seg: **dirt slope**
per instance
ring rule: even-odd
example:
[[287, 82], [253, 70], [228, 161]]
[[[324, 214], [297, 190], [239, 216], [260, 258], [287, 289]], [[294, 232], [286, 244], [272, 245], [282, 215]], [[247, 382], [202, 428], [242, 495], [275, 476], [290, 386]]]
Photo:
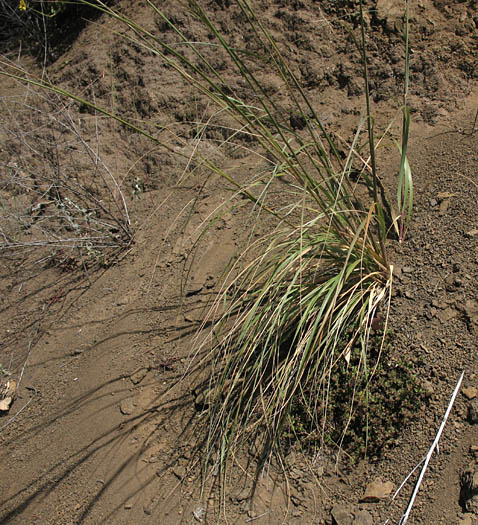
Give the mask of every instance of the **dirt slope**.
[[[14, 406], [0, 422], [0, 521], [13, 524], [134, 523], [195, 523], [202, 520], [202, 507], [217, 503], [217, 493], [200, 495], [200, 481], [191, 459], [191, 423], [197, 416], [193, 394], [182, 378], [187, 369], [193, 336], [219, 275], [239, 244], [244, 218], [241, 213], [225, 216], [205, 237], [186, 287], [189, 296], [181, 302], [184, 259], [198, 237], [201, 224], [230, 195], [215, 178], [208, 180], [199, 200], [195, 201], [204, 178], [183, 178], [185, 164], [106, 119], [97, 119], [84, 108], [72, 109], [85, 136], [95, 142], [125, 188], [135, 242], [110, 264], [89, 273], [38, 266], [26, 274], [5, 259], [2, 264], [1, 362], [18, 378], [28, 357]], [[237, 468], [225, 505], [230, 523], [361, 523], [358, 517], [338, 519], [338, 504], [346, 514], [362, 511], [376, 523], [397, 522], [413, 488], [408, 484], [394, 502], [359, 503], [367, 483], [380, 478], [397, 486], [428, 451], [459, 374], [465, 369], [465, 386], [478, 387], [476, 340], [478, 326], [476, 204], [478, 197], [478, 133], [475, 118], [478, 102], [478, 10], [476, 3], [411, 1], [411, 102], [414, 110], [410, 146], [416, 196], [415, 215], [407, 242], [390, 246], [397, 276], [390, 320], [394, 335], [392, 360], [413, 362], [427, 396], [416, 418], [380, 457], [337, 469], [333, 452], [310, 458], [295, 452], [288, 456], [289, 480], [286, 484], [275, 464], [262, 474], [253, 504], [246, 499], [252, 481]], [[209, 108], [178, 77], [137, 46], [131, 45], [111, 33], [113, 22], [104, 17], [86, 26], [72, 47], [47, 70], [53, 80], [131, 118], [180, 131], [182, 124], [209, 118]], [[348, 31], [358, 32], [354, 2], [299, 2], [254, 2], [257, 12], [267, 23], [319, 111], [333, 131], [349, 138], [363, 106], [359, 56]], [[436, 524], [460, 523], [464, 509], [460, 501], [460, 474], [475, 461], [473, 447], [478, 445], [477, 429], [467, 421], [469, 401], [460, 393], [437, 455], [432, 462], [409, 523]], [[368, 2], [373, 91], [378, 124], [387, 123], [399, 103], [403, 48], [400, 17], [391, 1]], [[240, 41], [249, 30], [229, 1], [206, 2], [222, 29]], [[214, 148], [215, 132], [200, 146], [243, 176], [262, 167], [254, 157]], [[196, 39], [207, 40], [207, 33], [172, 2], [157, 2]], [[118, 7], [151, 29], [167, 31], [154, 20], [145, 2], [122, 2]], [[257, 71], [287, 113], [292, 105], [273, 74]], [[2, 100], [12, 103], [23, 95], [0, 77]], [[391, 150], [383, 155], [380, 167], [392, 182]], [[187, 153], [195, 144], [187, 135], [171, 145]], [[227, 61], [223, 66], [227, 79], [241, 88]]]

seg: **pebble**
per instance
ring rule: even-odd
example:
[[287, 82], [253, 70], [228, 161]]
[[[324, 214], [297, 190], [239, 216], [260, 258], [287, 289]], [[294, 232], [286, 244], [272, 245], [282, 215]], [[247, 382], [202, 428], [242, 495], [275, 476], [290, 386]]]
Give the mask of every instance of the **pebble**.
[[426, 380], [423, 380], [421, 384], [423, 390], [425, 394], [429, 397], [433, 395], [435, 393], [435, 389], [433, 385], [430, 381]]
[[331, 511], [332, 521], [333, 525], [353, 525], [353, 518], [351, 510], [347, 506], [339, 504], [334, 506]]
[[333, 507], [331, 512], [332, 520], [332, 525], [373, 525], [373, 520], [371, 514], [367, 510], [359, 509], [355, 507], [351, 507], [342, 504], [338, 504]]
[[366, 488], [365, 492], [361, 500], [363, 502], [377, 502], [386, 498], [390, 495], [394, 488], [393, 482], [388, 481], [384, 483], [381, 479], [377, 479], [369, 484]]
[[186, 468], [182, 466], [178, 466], [174, 468], [173, 467], [172, 472], [176, 478], [177, 478], [181, 481], [185, 479], [186, 475]]
[[356, 512], [355, 511], [353, 525], [373, 525], [373, 520], [371, 515], [368, 511], [364, 510], [360, 510]]
[[453, 319], [458, 316], [458, 312], [454, 308], [448, 307], [445, 309], [440, 311], [437, 315], [437, 316], [442, 323], [445, 323]]
[[469, 386], [462, 389], [462, 394], [469, 400], [471, 400], [477, 397], [478, 397], [478, 388], [471, 386]]
[[468, 406], [468, 421], [472, 424], [478, 424], [478, 399], [476, 398], [471, 400]]
[[135, 385], [141, 382], [147, 374], [148, 370], [147, 368], [141, 368], [137, 370], [132, 374], [131, 373], [130, 379]]
[[124, 399], [120, 404], [120, 410], [123, 415], [130, 415], [134, 412], [135, 408], [135, 405], [132, 399], [128, 398], [129, 399]]

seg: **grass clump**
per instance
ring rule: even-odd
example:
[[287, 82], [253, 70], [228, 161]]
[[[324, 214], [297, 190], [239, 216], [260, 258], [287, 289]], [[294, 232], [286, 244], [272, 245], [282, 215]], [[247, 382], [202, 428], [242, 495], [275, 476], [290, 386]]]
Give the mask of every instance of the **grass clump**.
[[[254, 216], [252, 230], [260, 229], [264, 216], [271, 216], [276, 224], [269, 232], [249, 241], [231, 265], [204, 326], [212, 324], [200, 346], [207, 353], [201, 365], [209, 377], [197, 388], [199, 403], [207, 423], [206, 458], [214, 456], [219, 448], [220, 466], [224, 466], [230, 452], [240, 447], [249, 436], [262, 436], [264, 453], [269, 454], [280, 442], [281, 434], [294, 406], [300, 404], [310, 423], [323, 438], [329, 402], [338, 370], [344, 366], [354, 378], [357, 390], [368, 384], [377, 366], [370, 366], [368, 350], [370, 331], [380, 307], [387, 317], [393, 270], [387, 258], [386, 243], [389, 225], [393, 225], [400, 240], [404, 238], [410, 217], [412, 199], [411, 176], [406, 156], [409, 121], [405, 91], [404, 121], [397, 197], [399, 214], [382, 198], [375, 160], [375, 139], [367, 86], [367, 107], [345, 160], [340, 156], [337, 147], [271, 35], [255, 14], [249, 1], [234, 2], [238, 14], [249, 27], [248, 49], [240, 49], [228, 40], [197, 1], [189, 1], [188, 6], [194, 19], [199, 20], [213, 37], [213, 47], [235, 66], [237, 74], [247, 88], [246, 95], [233, 87], [202, 53], [202, 47], [191, 41], [181, 28], [151, 4], [162, 21], [177, 38], [177, 45], [166, 43], [133, 25], [145, 44], [219, 107], [218, 111], [235, 123], [234, 132], [250, 138], [245, 148], [257, 150], [271, 163], [270, 178], [243, 182], [234, 178], [226, 171], [201, 160], [236, 188], [236, 195], [248, 199], [258, 213]], [[276, 73], [291, 100], [292, 108], [286, 117], [256, 75], [258, 65]], [[369, 157], [362, 167], [362, 180], [369, 191], [368, 197], [360, 196], [351, 174], [353, 161], [363, 149], [363, 133], [368, 137]], [[277, 201], [268, 198], [277, 186], [279, 178], [282, 184]], [[368, 87], [367, 58], [364, 54], [365, 82]], [[365, 34], [362, 26], [362, 48], [365, 48]], [[184, 46], [189, 52], [177, 51]]]

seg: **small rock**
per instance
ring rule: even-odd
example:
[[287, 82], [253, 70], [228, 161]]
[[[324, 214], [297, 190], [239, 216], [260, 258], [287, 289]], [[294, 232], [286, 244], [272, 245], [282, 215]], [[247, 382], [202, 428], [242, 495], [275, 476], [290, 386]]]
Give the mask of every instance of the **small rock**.
[[437, 205], [437, 203], [438, 203], [436, 199], [432, 198], [432, 200], [431, 198], [429, 202], [430, 206], [432, 206], [433, 207]]
[[131, 398], [127, 398], [127, 399], [122, 400], [120, 404], [120, 410], [123, 415], [130, 415], [134, 412], [135, 408], [135, 404]]
[[431, 304], [432, 304], [433, 307], [440, 309], [445, 309], [447, 306], [446, 302], [435, 299], [433, 299]]
[[393, 275], [395, 279], [401, 280], [402, 276], [402, 268], [398, 266], [396, 266], [395, 268], [394, 266]]
[[438, 200], [441, 201], [456, 196], [456, 194], [455, 193], [447, 192], [439, 192], [437, 195]]
[[475, 512], [478, 508], [478, 471], [470, 468], [466, 470], [461, 474], [460, 479], [460, 501], [467, 511]]
[[476, 398], [471, 400], [468, 406], [468, 419], [471, 424], [478, 424], [478, 399]]
[[148, 370], [147, 368], [139, 368], [132, 374], [131, 374], [130, 379], [134, 385], [139, 384], [144, 378], [147, 374]]
[[216, 283], [215, 278], [212, 276], [214, 275], [208, 275], [207, 280], [206, 278], [205, 285], [206, 289], [210, 289], [214, 287]]
[[186, 292], [186, 297], [190, 297], [198, 294], [202, 291], [203, 287], [203, 285], [201, 284], [192, 284]]
[[373, 520], [371, 515], [368, 511], [364, 510], [359, 510], [354, 513], [354, 518], [353, 525], [373, 525]]
[[478, 495], [473, 495], [470, 499], [466, 501], [465, 505], [465, 509], [469, 512], [476, 515], [478, 512]]
[[472, 514], [467, 514], [457, 522], [457, 525], [473, 525], [473, 523]]
[[332, 509], [331, 513], [332, 519], [332, 525], [353, 525], [353, 515], [351, 511], [347, 506], [339, 504], [340, 505], [335, 505]]
[[133, 508], [133, 503], [131, 502], [126, 502], [124, 505], [124, 509], [129, 510]]
[[16, 388], [17, 384], [15, 380], [7, 380], [2, 383], [0, 381], [0, 413], [8, 412], [15, 398], [16, 394]]
[[197, 505], [192, 512], [193, 514], [194, 519], [199, 522], [202, 523], [206, 514], [206, 511], [204, 507], [200, 505]]
[[439, 215], [441, 216], [445, 215], [448, 209], [450, 202], [449, 198], [444, 200], [442, 200], [439, 207]]
[[369, 484], [366, 488], [364, 495], [361, 500], [361, 502], [377, 502], [386, 498], [390, 495], [394, 488], [393, 482], [388, 481], [384, 483], [381, 479], [377, 479]]
[[478, 302], [474, 300], [466, 300], [463, 308], [465, 315], [469, 331], [472, 333], [478, 332]]
[[457, 317], [459, 315], [458, 314], [457, 310], [451, 307], [448, 307], [438, 313], [437, 316], [439, 320], [443, 323], [445, 323]]
[[471, 386], [469, 386], [462, 389], [462, 394], [469, 400], [473, 399], [476, 397], [478, 397], [478, 388]]
[[424, 392], [428, 397], [432, 396], [435, 392], [434, 386], [433, 385], [430, 381], [426, 380], [423, 380], [421, 384], [422, 388]]
[[186, 468], [182, 466], [178, 466], [171, 470], [175, 477], [176, 477], [181, 481], [185, 479], [186, 475]]
[[233, 494], [231, 494], [229, 498], [232, 503], [236, 504], [240, 503], [249, 499], [251, 495], [251, 490], [247, 488], [245, 488]]
[[413, 267], [409, 266], [405, 266], [402, 268], [402, 272], [406, 274], [414, 273], [413, 272]]
[[473, 229], [465, 233], [465, 236], [469, 238], [472, 238], [478, 235], [478, 229]]
[[143, 507], [143, 510], [146, 515], [152, 515], [152, 510], [151, 506], [145, 504]]

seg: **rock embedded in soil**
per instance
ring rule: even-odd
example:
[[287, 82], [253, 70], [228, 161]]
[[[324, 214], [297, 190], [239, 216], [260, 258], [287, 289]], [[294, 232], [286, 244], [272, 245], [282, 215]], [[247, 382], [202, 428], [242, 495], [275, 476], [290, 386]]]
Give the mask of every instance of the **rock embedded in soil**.
[[353, 525], [373, 525], [373, 519], [371, 515], [368, 511], [364, 510], [358, 510], [356, 513], [355, 511]]
[[457, 310], [451, 307], [447, 307], [447, 308], [441, 311], [437, 314], [438, 319], [443, 323], [445, 323], [457, 317], [459, 315], [458, 314]]
[[478, 398], [473, 398], [470, 402], [468, 406], [468, 421], [472, 424], [478, 424]]
[[435, 393], [435, 389], [432, 383], [432, 382], [429, 381], [425, 379], [426, 380], [423, 380], [421, 384], [423, 391], [427, 397], [431, 397]]
[[134, 385], [139, 384], [144, 378], [147, 374], [148, 370], [147, 368], [141, 368], [137, 370], [132, 374], [131, 374], [130, 379]]
[[383, 24], [387, 32], [394, 33], [401, 32], [403, 27], [403, 8], [393, 0], [377, 0], [376, 11], [375, 15], [378, 21]]
[[374, 502], [378, 502], [386, 498], [390, 495], [394, 488], [393, 482], [388, 481], [384, 483], [381, 479], [377, 479], [370, 483], [366, 488], [364, 495], [360, 501], [373, 503]]
[[172, 472], [177, 479], [181, 481], [185, 479], [187, 472], [185, 467], [183, 466], [178, 466], [174, 468], [173, 467]]
[[338, 504], [333, 507], [331, 512], [332, 520], [332, 525], [353, 525], [353, 515], [351, 510], [347, 505]]
[[478, 397], [478, 388], [471, 386], [469, 386], [462, 389], [462, 394], [469, 400], [471, 400], [477, 397]]
[[466, 514], [465, 516], [458, 520], [457, 525], [473, 525], [473, 514]]
[[460, 502], [467, 511], [476, 513], [478, 510], [478, 468], [475, 466], [464, 471], [460, 477]]
[[331, 512], [332, 520], [332, 525], [373, 525], [373, 520], [371, 515], [368, 511], [354, 507], [346, 506], [348, 505], [338, 504], [333, 507]]
[[120, 404], [120, 410], [123, 415], [130, 415], [134, 412], [135, 408], [135, 404], [131, 398], [127, 398], [127, 399], [122, 400]]
[[465, 314], [468, 327], [470, 333], [474, 334], [478, 332], [478, 302], [474, 300], [466, 300], [464, 306], [463, 310]]

